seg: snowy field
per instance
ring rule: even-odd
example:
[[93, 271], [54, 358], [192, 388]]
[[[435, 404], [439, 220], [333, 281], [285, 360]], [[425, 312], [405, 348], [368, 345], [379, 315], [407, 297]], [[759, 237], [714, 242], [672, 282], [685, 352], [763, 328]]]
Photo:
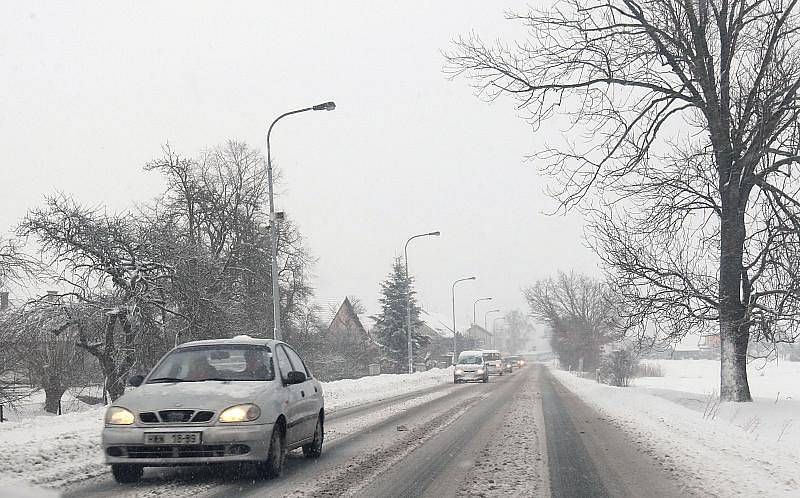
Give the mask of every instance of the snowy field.
[[[73, 412], [57, 416], [43, 413], [0, 424], [0, 494], [3, 498], [15, 496], [38, 496], [34, 488], [17, 485], [20, 481], [38, 486], [57, 488], [108, 472], [108, 468], [103, 462], [100, 446], [100, 434], [103, 424], [104, 407], [75, 406]], [[341, 409], [408, 393], [452, 382], [452, 369], [435, 369], [410, 375], [383, 375], [323, 383], [326, 411], [331, 412]]]
[[753, 403], [718, 403], [719, 363], [711, 360], [648, 360], [662, 367], [665, 377], [647, 377], [635, 379], [629, 388], [616, 388], [573, 376], [568, 372], [553, 370], [554, 375], [571, 390], [611, 418], [649, 453], [656, 457], [666, 469], [701, 493], [711, 496], [800, 496], [800, 363], [783, 362], [777, 365], [760, 362], [748, 366]]

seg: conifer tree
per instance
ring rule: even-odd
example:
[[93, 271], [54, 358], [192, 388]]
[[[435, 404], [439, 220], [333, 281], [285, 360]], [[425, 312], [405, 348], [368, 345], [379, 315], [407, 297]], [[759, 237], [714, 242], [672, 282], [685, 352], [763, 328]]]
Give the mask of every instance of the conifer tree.
[[424, 349], [430, 341], [429, 337], [414, 331], [423, 323], [419, 319], [420, 309], [417, 305], [413, 288], [413, 278], [406, 274], [405, 266], [401, 258], [397, 257], [393, 264], [391, 272], [385, 281], [381, 283], [381, 296], [379, 300], [382, 309], [380, 314], [376, 317], [377, 321], [375, 329], [378, 340], [383, 347], [385, 368], [390, 372], [401, 373], [407, 371], [407, 348], [406, 313], [407, 297], [410, 292], [411, 315], [413, 350], [415, 358], [422, 358]]

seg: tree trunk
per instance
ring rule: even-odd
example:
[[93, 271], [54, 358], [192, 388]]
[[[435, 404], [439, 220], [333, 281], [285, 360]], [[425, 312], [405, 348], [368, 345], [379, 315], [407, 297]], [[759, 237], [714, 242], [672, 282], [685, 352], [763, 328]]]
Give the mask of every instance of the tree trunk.
[[721, 352], [720, 379], [720, 400], [725, 401], [752, 401], [747, 378], [747, 350], [749, 339], [749, 326], [746, 322], [745, 307], [741, 297], [741, 289], [743, 266], [743, 248], [745, 236], [744, 211], [737, 194], [739, 187], [732, 185], [721, 185], [723, 203], [720, 231], [719, 313]]
[[45, 411], [49, 413], [56, 414], [59, 412], [60, 401], [62, 396], [65, 391], [64, 387], [58, 386], [45, 387]]
[[126, 381], [121, 375], [120, 371], [116, 366], [111, 358], [109, 358], [105, 361], [100, 360], [103, 367], [103, 371], [107, 378], [107, 384], [106, 388], [110, 397], [112, 402], [118, 399], [124, 394]]

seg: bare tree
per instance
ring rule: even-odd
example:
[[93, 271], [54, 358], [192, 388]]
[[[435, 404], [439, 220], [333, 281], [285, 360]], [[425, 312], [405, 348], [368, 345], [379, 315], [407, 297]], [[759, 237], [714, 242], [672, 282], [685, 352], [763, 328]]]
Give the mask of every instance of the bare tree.
[[64, 315], [61, 303], [45, 300], [39, 300], [29, 303], [19, 311], [22, 339], [27, 347], [22, 353], [32, 386], [45, 392], [45, 411], [49, 413], [59, 413], [62, 396], [67, 389], [85, 381], [85, 372], [82, 367], [83, 357], [76, 344], [78, 339], [75, 327], [69, 317]]
[[124, 393], [125, 378], [136, 363], [136, 345], [141, 342], [149, 321], [155, 310], [164, 310], [174, 313], [163, 300], [165, 286], [169, 284], [172, 268], [155, 259], [139, 227], [130, 215], [110, 215], [99, 210], [84, 207], [65, 196], [47, 198], [46, 207], [30, 211], [19, 227], [19, 235], [35, 237], [41, 246], [42, 255], [49, 260], [52, 276], [65, 290], [58, 298], [62, 300], [74, 300], [74, 304], [68, 308], [64, 327], [75, 326], [79, 330], [77, 345], [97, 358], [108, 380], [107, 389], [113, 400]]
[[[182, 317], [176, 321], [185, 321], [185, 332], [179, 332], [183, 338], [197, 338], [239, 333], [259, 336], [272, 329], [273, 311], [269, 304], [272, 298], [269, 240], [265, 227], [268, 220], [264, 210], [267, 202], [266, 178], [263, 169], [264, 159], [261, 153], [241, 142], [229, 141], [222, 145], [203, 151], [197, 159], [181, 157], [168, 145], [163, 148], [163, 156], [148, 163], [145, 169], [160, 172], [165, 178], [167, 189], [163, 197], [143, 214], [160, 233], [169, 234], [161, 258], [174, 267], [172, 298]], [[310, 269], [315, 261], [305, 247], [300, 230], [287, 218], [277, 227], [282, 320], [287, 324], [286, 339], [291, 340], [293, 334], [306, 328], [306, 308], [313, 291], [310, 282]]]
[[530, 336], [534, 329], [525, 313], [517, 309], [509, 311], [505, 316], [504, 340], [503, 341], [505, 349], [512, 354], [520, 353], [527, 343]]
[[29, 276], [35, 271], [36, 267], [35, 261], [23, 252], [18, 242], [13, 240], [4, 239], [0, 236], [0, 289], [5, 289], [10, 282], [15, 282], [24, 277]]
[[[585, 132], [580, 142], [548, 148], [540, 155], [544, 171], [557, 179], [554, 192], [564, 208], [586, 204], [593, 189], [617, 206], [636, 206], [636, 195], [655, 195], [662, 184], [673, 196], [655, 203], [677, 213], [660, 221], [678, 223], [688, 218], [685, 236], [659, 248], [669, 230], [657, 223], [642, 229], [631, 247], [609, 248], [630, 253], [620, 266], [615, 255], [606, 261], [629, 282], [628, 296], [642, 295], [673, 323], [682, 315], [695, 323], [718, 322], [722, 348], [720, 393], [722, 400], [750, 401], [746, 370], [748, 345], [754, 324], [761, 335], [776, 336], [774, 328], [795, 322], [797, 259], [792, 255], [800, 205], [792, 172], [798, 161], [797, 91], [800, 85], [796, 0], [702, 0], [695, 2], [672, 0], [603, 0], [597, 3], [580, 0], [567, 0], [549, 11], [509, 16], [529, 28], [530, 37], [512, 48], [502, 45], [489, 49], [476, 37], [460, 40], [449, 57], [451, 71], [468, 74], [489, 99], [506, 93], [517, 98], [535, 126], [556, 113], [568, 116], [576, 132]], [[622, 220], [599, 224], [601, 238], [628, 231]], [[635, 254], [646, 233], [654, 235], [647, 247], [657, 258], [642, 257], [641, 269]], [[690, 253], [712, 249], [717, 254], [698, 263]], [[693, 227], [706, 227], [700, 238], [705, 245], [694, 245]], [[782, 276], [776, 270], [787, 265]], [[714, 272], [701, 265], [714, 265]]]
[[17, 379], [23, 376], [25, 369], [25, 351], [28, 350], [28, 345], [24, 338], [20, 324], [20, 314], [13, 309], [0, 310], [0, 404], [11, 405], [30, 394], [29, 389], [21, 389], [21, 384]]
[[602, 281], [580, 274], [559, 272], [556, 278], [550, 278], [539, 281], [524, 290], [524, 294], [534, 316], [552, 328], [551, 347], [564, 365], [576, 369], [581, 363], [584, 369], [594, 369], [599, 365], [601, 346], [610, 342], [618, 337], [617, 311], [608, 286]]

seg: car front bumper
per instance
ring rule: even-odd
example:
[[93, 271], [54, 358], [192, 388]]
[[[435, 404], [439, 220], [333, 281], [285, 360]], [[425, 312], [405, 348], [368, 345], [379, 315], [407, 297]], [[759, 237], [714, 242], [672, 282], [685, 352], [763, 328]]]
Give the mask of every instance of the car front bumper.
[[[150, 466], [192, 465], [213, 463], [263, 461], [267, 459], [272, 431], [274, 424], [261, 424], [257, 425], [188, 427], [105, 427], [102, 432], [102, 446], [107, 464], [127, 463]], [[144, 445], [145, 433], [160, 433], [188, 432], [201, 432], [201, 443], [197, 445]], [[249, 449], [242, 453], [244, 445]]]
[[454, 374], [454, 381], [483, 381], [486, 376], [485, 373], [478, 374], [477, 372], [465, 372], [461, 374]]

